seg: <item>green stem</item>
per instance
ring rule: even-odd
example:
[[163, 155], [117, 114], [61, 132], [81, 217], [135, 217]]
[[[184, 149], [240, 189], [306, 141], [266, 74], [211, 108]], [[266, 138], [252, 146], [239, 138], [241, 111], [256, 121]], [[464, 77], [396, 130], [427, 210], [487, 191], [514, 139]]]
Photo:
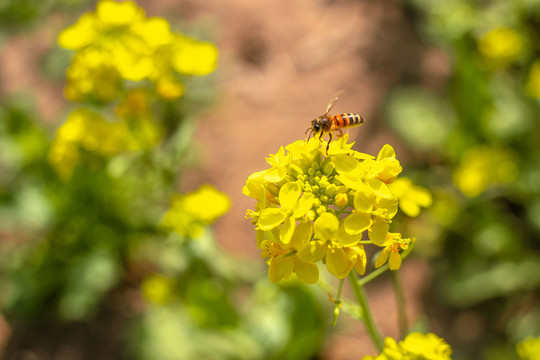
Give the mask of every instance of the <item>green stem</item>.
[[336, 326], [337, 321], [339, 314], [339, 309], [342, 305], [341, 296], [344, 280], [345, 279], [340, 279], [340, 280], [337, 293], [336, 298], [334, 301], [335, 306], [334, 311], [334, 318], [332, 324], [332, 326]]
[[399, 270], [391, 271], [392, 281], [396, 297], [398, 316], [398, 321], [400, 333], [400, 338], [403, 338], [407, 330], [408, 326], [408, 320], [407, 322], [405, 295], [404, 297], [403, 285], [401, 279], [401, 275]]
[[366, 295], [364, 288], [360, 284], [356, 275], [352, 270], [348, 277], [356, 299], [363, 312], [363, 318], [365, 326], [373, 342], [377, 348], [379, 352], [383, 350], [383, 344], [381, 336], [379, 331], [373, 319], [368, 303]]

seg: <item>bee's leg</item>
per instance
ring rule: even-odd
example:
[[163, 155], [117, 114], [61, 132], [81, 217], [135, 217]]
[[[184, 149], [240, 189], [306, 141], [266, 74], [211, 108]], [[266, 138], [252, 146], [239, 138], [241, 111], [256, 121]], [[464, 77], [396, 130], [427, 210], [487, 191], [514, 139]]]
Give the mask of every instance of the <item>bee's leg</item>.
[[331, 140], [332, 140], [332, 134], [330, 131], [329, 135], [329, 139], [327, 143], [326, 150], [326, 155], [328, 155], [328, 152]]
[[342, 138], [344, 135], [343, 131], [341, 130], [343, 129], [337, 129], [337, 132], [336, 130], [338, 138]]

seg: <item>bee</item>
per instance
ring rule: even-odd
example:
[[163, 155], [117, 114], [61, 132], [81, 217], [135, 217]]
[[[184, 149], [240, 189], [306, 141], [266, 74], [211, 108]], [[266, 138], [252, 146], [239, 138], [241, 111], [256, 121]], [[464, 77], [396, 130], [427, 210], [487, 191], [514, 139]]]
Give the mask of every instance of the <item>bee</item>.
[[321, 141], [324, 141], [323, 138], [327, 133], [329, 137], [326, 148], [326, 154], [328, 155], [329, 146], [334, 132], [339, 137], [343, 136], [342, 129], [354, 127], [362, 125], [364, 123], [364, 119], [359, 114], [353, 113], [344, 113], [333, 115], [328, 115], [328, 114], [338, 101], [345, 90], [341, 90], [332, 97], [327, 104], [325, 113], [312, 121], [310, 127], [306, 130], [306, 134], [311, 130], [308, 141], [312, 134]]

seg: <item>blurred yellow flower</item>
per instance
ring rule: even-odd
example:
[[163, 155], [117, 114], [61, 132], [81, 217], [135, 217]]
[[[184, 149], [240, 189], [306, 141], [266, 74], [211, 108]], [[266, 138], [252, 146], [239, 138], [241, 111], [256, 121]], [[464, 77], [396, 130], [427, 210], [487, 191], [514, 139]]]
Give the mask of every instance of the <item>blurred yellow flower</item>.
[[376, 356], [364, 356], [361, 360], [451, 360], [452, 350], [450, 346], [443, 339], [432, 333], [424, 334], [415, 332], [407, 335], [405, 339], [397, 343], [394, 339], [387, 337], [384, 342], [384, 347], [381, 353]]
[[210, 185], [203, 185], [196, 190], [190, 193], [175, 196], [172, 200], [171, 206], [161, 222], [164, 226], [172, 229], [181, 235], [193, 238], [199, 237], [203, 232], [205, 226], [211, 224], [219, 217], [227, 213], [230, 208], [231, 204], [229, 197], [225, 194], [219, 191]]
[[119, 122], [109, 123], [99, 114], [84, 108], [80, 108], [71, 112], [64, 124], [58, 128], [56, 136], [51, 146], [48, 157], [51, 164], [62, 177], [66, 179], [70, 177], [74, 168], [80, 159], [80, 150], [90, 153], [94, 153], [106, 157], [110, 157], [115, 155], [122, 151], [136, 148], [137, 144], [132, 138], [129, 130], [124, 122]]
[[453, 178], [456, 185], [463, 194], [469, 197], [475, 197], [481, 194], [491, 185], [509, 183], [513, 181], [517, 178], [518, 172], [514, 154], [510, 149], [496, 148], [481, 146], [470, 149], [463, 155], [460, 166], [454, 171]]
[[138, 7], [133, 1], [117, 2], [110, 0], [100, 0], [97, 5], [96, 12], [84, 14], [75, 24], [65, 29], [58, 37], [58, 44], [62, 47], [77, 51], [73, 61], [67, 72], [68, 83], [65, 92], [66, 97], [73, 101], [97, 100], [103, 102], [109, 102], [114, 100], [123, 86], [122, 80], [136, 81], [149, 80], [154, 83], [158, 94], [167, 99], [174, 99], [183, 95], [185, 86], [174, 76], [179, 74], [192, 75], [206, 75], [215, 70], [217, 63], [218, 51], [215, 45], [208, 42], [199, 41], [171, 31], [169, 23], [165, 19], [157, 17], [147, 18], [143, 9]]
[[426, 208], [432, 205], [433, 200], [430, 192], [426, 189], [413, 183], [409, 178], [401, 177], [389, 185], [390, 190], [399, 200], [399, 207], [402, 212], [411, 217], [416, 217], [420, 214], [421, 208]]
[[519, 59], [522, 54], [525, 47], [525, 41], [522, 35], [514, 29], [505, 27], [500, 27], [490, 31], [481, 38], [480, 39], [478, 45], [480, 53], [484, 55], [489, 60], [496, 65], [504, 66], [514, 61]]
[[173, 299], [174, 295], [174, 287], [175, 283], [174, 279], [164, 276], [160, 274], [153, 274], [148, 276], [142, 281], [141, 288], [143, 296], [148, 300], [154, 303], [159, 304], [164, 304], [169, 302]]
[[516, 345], [516, 350], [521, 360], [540, 360], [540, 337], [529, 337]]

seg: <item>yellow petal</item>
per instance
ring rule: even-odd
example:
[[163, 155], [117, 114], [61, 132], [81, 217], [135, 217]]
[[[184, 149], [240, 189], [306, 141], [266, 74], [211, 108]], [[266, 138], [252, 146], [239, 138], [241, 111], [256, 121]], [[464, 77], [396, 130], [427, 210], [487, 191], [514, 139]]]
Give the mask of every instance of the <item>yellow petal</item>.
[[351, 235], [356, 235], [360, 234], [369, 228], [372, 224], [371, 215], [367, 213], [361, 212], [354, 212], [347, 216], [344, 221], [343, 226], [346, 232]]
[[377, 157], [377, 160], [380, 160], [386, 158], [395, 158], [396, 156], [395, 151], [391, 145], [387, 144], [385, 144], [381, 149]]
[[374, 244], [378, 246], [382, 246], [384, 243], [386, 235], [387, 234], [389, 229], [389, 225], [386, 221], [382, 220], [374, 220], [372, 228], [368, 231], [368, 235], [370, 239]]
[[387, 262], [389, 254], [389, 250], [386, 248], [384, 248], [380, 253], [376, 261], [375, 266], [377, 268], [381, 267], [383, 265]]
[[394, 251], [392, 251], [390, 252], [389, 261], [389, 266], [390, 270], [396, 270], [400, 268], [401, 262], [401, 258], [398, 252]]
[[325, 212], [314, 222], [314, 227], [315, 237], [322, 240], [326, 240], [335, 238], [337, 234], [339, 227], [339, 222], [336, 216], [330, 213]]
[[208, 42], [200, 42], [190, 39], [184, 38], [178, 42], [178, 46], [176, 46], [172, 61], [173, 68], [180, 73], [196, 75], [205, 75], [214, 71], [217, 65], [218, 51], [215, 45]]
[[288, 279], [292, 273], [294, 269], [294, 263], [292, 257], [288, 256], [279, 255], [272, 259], [270, 263], [269, 270], [269, 277], [271, 282], [274, 283], [282, 279]]
[[132, 1], [119, 2], [107, 0], [101, 0], [96, 7], [96, 14], [99, 20], [105, 24], [115, 26], [128, 25], [144, 18], [144, 10], [140, 8]]
[[291, 217], [289, 217], [284, 220], [283, 227], [281, 227], [280, 238], [281, 242], [286, 245], [290, 242], [294, 232], [296, 224], [295, 220]]
[[319, 277], [319, 272], [317, 266], [313, 263], [303, 261], [295, 256], [294, 260], [295, 272], [299, 280], [307, 284], [312, 284], [316, 283]]
[[279, 208], [268, 208], [261, 210], [259, 218], [258, 225], [257, 223], [259, 229], [264, 231], [268, 231], [278, 226], [285, 220], [286, 216]]
[[324, 241], [311, 241], [301, 247], [296, 255], [303, 261], [315, 263], [321, 260], [326, 254], [328, 247]]
[[338, 247], [328, 251], [326, 258], [326, 263], [328, 271], [333, 274], [337, 277], [341, 279], [345, 278], [349, 273], [353, 266], [353, 265], [349, 260], [347, 255], [343, 249]]
[[279, 200], [282, 207], [283, 208], [288, 210], [292, 210], [298, 201], [301, 195], [301, 189], [298, 183], [294, 182], [288, 182], [282, 186], [279, 192]]
[[309, 221], [304, 223], [301, 223], [296, 226], [294, 233], [290, 242], [290, 246], [298, 250], [310, 241], [312, 233], [312, 225]]

